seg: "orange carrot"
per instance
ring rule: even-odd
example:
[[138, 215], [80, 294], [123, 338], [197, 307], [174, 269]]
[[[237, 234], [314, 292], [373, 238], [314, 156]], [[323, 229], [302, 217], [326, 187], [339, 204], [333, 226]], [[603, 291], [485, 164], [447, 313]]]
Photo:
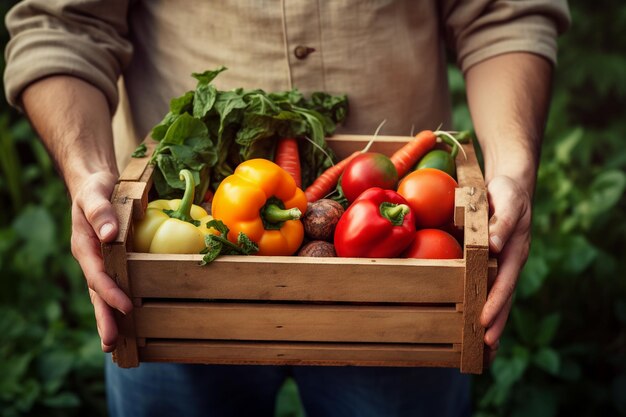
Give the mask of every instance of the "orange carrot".
[[308, 202], [314, 202], [324, 197], [332, 191], [337, 184], [339, 178], [350, 161], [358, 155], [362, 153], [362, 151], [356, 151], [336, 164], [326, 169], [305, 191]]
[[371, 139], [362, 150], [356, 151], [336, 164], [326, 169], [305, 191], [308, 202], [314, 202], [324, 197], [332, 192], [336, 188], [339, 178], [348, 164], [357, 156], [368, 151], [374, 142], [382, 126], [386, 123], [386, 119], [380, 123]]
[[278, 140], [275, 155], [274, 162], [289, 173], [293, 177], [296, 182], [296, 184], [300, 189], [302, 186], [301, 168], [298, 147], [298, 141], [294, 138], [282, 138]]
[[415, 138], [396, 151], [390, 158], [396, 168], [399, 177], [403, 176], [416, 164], [419, 159], [435, 146], [437, 139], [437, 133], [429, 130], [425, 130], [418, 133]]

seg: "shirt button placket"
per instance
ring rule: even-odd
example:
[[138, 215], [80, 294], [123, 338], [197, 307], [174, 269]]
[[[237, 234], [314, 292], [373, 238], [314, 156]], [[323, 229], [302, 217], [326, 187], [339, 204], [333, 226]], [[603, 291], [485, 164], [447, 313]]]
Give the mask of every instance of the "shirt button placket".
[[320, 13], [317, 2], [295, 1], [286, 1], [284, 12], [288, 61], [292, 86], [304, 92], [309, 91], [321, 91], [325, 90], [324, 73], [321, 45], [321, 34]]

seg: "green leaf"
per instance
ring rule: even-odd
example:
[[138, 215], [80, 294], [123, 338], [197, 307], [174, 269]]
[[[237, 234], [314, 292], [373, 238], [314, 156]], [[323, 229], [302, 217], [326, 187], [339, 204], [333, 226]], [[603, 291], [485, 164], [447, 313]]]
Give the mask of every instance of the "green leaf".
[[543, 370], [547, 372], [552, 375], [558, 375], [560, 368], [560, 357], [556, 351], [548, 347], [544, 347], [535, 353], [533, 357], [533, 363]]
[[198, 86], [195, 92], [195, 95], [193, 103], [193, 116], [200, 119], [204, 118], [208, 112], [209, 113], [212, 110], [217, 97], [217, 92], [216, 88], [212, 85], [208, 84], [202, 84]]
[[604, 171], [594, 178], [590, 188], [590, 194], [589, 199], [592, 205], [595, 216], [600, 215], [614, 208], [619, 201], [624, 198], [624, 194], [626, 189], [626, 173], [616, 170]]
[[49, 211], [42, 207], [37, 207], [30, 205], [25, 208], [15, 219], [12, 226], [18, 236], [26, 242], [26, 250], [30, 260], [42, 263], [41, 258], [56, 251], [58, 247], [56, 225]]
[[54, 396], [43, 399], [43, 404], [51, 408], [57, 408], [61, 409], [74, 408], [80, 406], [81, 402], [80, 398], [74, 393], [70, 392], [63, 392]]
[[11, 357], [11, 361], [4, 360], [0, 361], [0, 392], [14, 392], [18, 391], [23, 379], [34, 356], [34, 350], [21, 353], [14, 353]]
[[57, 349], [51, 351], [43, 352], [37, 359], [37, 365], [39, 377], [42, 382], [44, 391], [49, 394], [55, 393], [63, 385], [68, 374], [71, 370], [74, 364], [73, 354], [66, 350]]
[[562, 249], [564, 254], [563, 265], [564, 270], [572, 274], [579, 274], [587, 268], [594, 260], [597, 254], [597, 250], [582, 234], [567, 238], [567, 240], [562, 244], [564, 245]]
[[206, 228], [212, 228], [218, 231], [219, 235], [210, 234], [205, 236], [205, 243], [206, 247], [202, 252], [204, 255], [201, 265], [205, 265], [213, 261], [220, 255], [249, 255], [258, 252], [258, 246], [253, 242], [244, 233], [240, 232], [237, 239], [237, 244], [230, 242], [227, 237], [229, 230], [227, 226], [220, 220], [213, 219], [206, 224]]
[[29, 412], [33, 407], [36, 401], [40, 394], [40, 387], [37, 381], [31, 378], [29, 378], [21, 385], [19, 394], [17, 398], [15, 399], [14, 404], [17, 409], [25, 413]]
[[544, 317], [541, 321], [538, 326], [535, 342], [536, 346], [548, 346], [552, 341], [559, 327], [561, 319], [561, 313], [554, 313]]
[[556, 159], [559, 163], [566, 165], [571, 162], [571, 156], [575, 147], [580, 143], [583, 138], [584, 131], [580, 128], [576, 128], [569, 133], [564, 139], [561, 139], [555, 149], [555, 153]]
[[152, 138], [157, 141], [161, 141], [165, 136], [167, 132], [170, 127], [180, 116], [179, 114], [175, 114], [171, 112], [168, 112], [160, 123], [153, 127], [151, 134]]
[[531, 252], [531, 255], [528, 259], [520, 275], [518, 286], [518, 294], [523, 298], [527, 298], [535, 294], [542, 286], [547, 277], [550, 270], [548, 264], [545, 259], [538, 254], [534, 255]]
[[145, 143], [141, 143], [135, 150], [131, 155], [131, 157], [136, 158], [138, 158], [145, 157], [147, 149], [147, 147]]
[[208, 70], [201, 73], [192, 73], [192, 76], [197, 80], [199, 84], [208, 84], [212, 82], [219, 74], [227, 69], [226, 67], [222, 66], [214, 70]]
[[516, 307], [512, 309], [511, 314], [515, 330], [525, 344], [531, 347], [534, 343], [537, 331], [537, 318], [533, 312], [524, 309], [520, 307]]
[[172, 99], [170, 102], [170, 112], [174, 115], [180, 115], [184, 113], [190, 113], [191, 111], [192, 105], [194, 105], [194, 99], [195, 95], [193, 91], [188, 91], [183, 95], [177, 98]]
[[241, 249], [243, 253], [248, 255], [252, 254], [257, 253], [259, 249], [257, 244], [252, 241], [247, 235], [242, 232], [238, 233], [237, 244]]
[[158, 149], [165, 144], [183, 144], [187, 139], [198, 138], [208, 140], [208, 131], [206, 125], [200, 120], [188, 114], [184, 113], [174, 121], [167, 131], [165, 136], [157, 148]]
[[492, 366], [492, 374], [497, 383], [510, 386], [521, 379], [529, 364], [529, 355], [527, 351], [521, 349], [513, 356], [509, 358], [500, 357], [496, 357]]

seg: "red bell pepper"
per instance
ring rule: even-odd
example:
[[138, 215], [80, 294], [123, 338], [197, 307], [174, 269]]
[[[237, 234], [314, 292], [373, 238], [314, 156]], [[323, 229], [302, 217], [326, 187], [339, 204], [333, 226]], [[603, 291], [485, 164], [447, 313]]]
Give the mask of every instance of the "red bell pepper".
[[352, 203], [341, 217], [335, 229], [334, 242], [337, 255], [341, 257], [368, 257], [383, 258], [398, 257], [408, 246], [414, 238], [416, 231], [414, 217], [406, 200], [394, 191], [373, 187], [365, 191]]

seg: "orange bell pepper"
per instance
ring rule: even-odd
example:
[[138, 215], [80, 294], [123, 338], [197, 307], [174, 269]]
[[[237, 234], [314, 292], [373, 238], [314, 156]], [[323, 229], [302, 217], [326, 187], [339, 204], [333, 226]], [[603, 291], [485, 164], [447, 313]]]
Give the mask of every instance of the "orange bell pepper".
[[220, 219], [230, 230], [227, 238], [234, 243], [241, 231], [260, 247], [257, 255], [292, 255], [299, 249], [304, 237], [304, 227], [299, 219], [306, 210], [307, 200], [303, 191], [297, 187], [294, 179], [289, 173], [271, 161], [264, 159], [252, 159], [242, 163], [235, 169], [234, 173], [223, 180], [218, 187], [212, 200], [212, 214], [215, 219]]

